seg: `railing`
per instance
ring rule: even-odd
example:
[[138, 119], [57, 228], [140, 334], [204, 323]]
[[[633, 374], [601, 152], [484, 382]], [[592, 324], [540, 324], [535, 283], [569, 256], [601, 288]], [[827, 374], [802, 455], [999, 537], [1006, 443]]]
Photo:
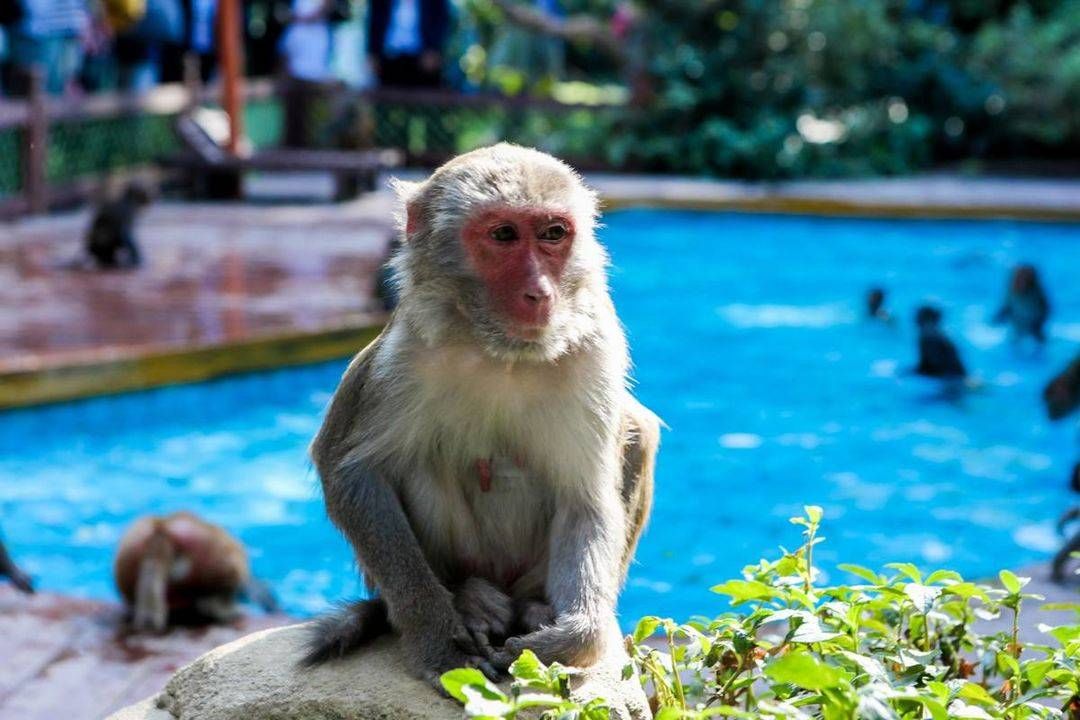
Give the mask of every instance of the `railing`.
[[[50, 208], [84, 199], [99, 187], [103, 175], [153, 167], [156, 159], [178, 149], [171, 128], [171, 118], [197, 105], [216, 102], [220, 88], [191, 82], [159, 86], [143, 93], [108, 93], [72, 98], [47, 97], [38, 78], [32, 78], [27, 99], [0, 99], [0, 217], [44, 212]], [[325, 146], [392, 147], [404, 149], [411, 164], [428, 165], [478, 145], [505, 139], [546, 147], [590, 168], [608, 166], [598, 149], [609, 136], [610, 126], [621, 110], [619, 106], [572, 105], [551, 100], [490, 94], [466, 94], [441, 90], [348, 90], [338, 85], [320, 86], [304, 111], [317, 117], [312, 144]], [[256, 79], [245, 82], [245, 102], [249, 112], [261, 104], [277, 114], [282, 86], [269, 79]], [[268, 145], [280, 141], [273, 127], [255, 142]], [[344, 130], [339, 126], [343, 107], [353, 111]], [[279, 117], [263, 125], [280, 125]]]

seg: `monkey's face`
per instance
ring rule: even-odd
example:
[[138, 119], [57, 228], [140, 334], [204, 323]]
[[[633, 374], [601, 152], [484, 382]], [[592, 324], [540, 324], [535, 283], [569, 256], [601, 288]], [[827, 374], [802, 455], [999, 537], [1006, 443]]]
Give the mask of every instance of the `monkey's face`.
[[575, 240], [575, 225], [569, 213], [557, 210], [543, 210], [534, 208], [492, 207], [481, 211], [469, 218], [462, 229], [462, 242], [466, 255], [480, 282], [487, 305], [502, 321], [508, 335], [519, 340], [532, 341], [542, 336], [549, 325], [559, 301], [563, 274]]

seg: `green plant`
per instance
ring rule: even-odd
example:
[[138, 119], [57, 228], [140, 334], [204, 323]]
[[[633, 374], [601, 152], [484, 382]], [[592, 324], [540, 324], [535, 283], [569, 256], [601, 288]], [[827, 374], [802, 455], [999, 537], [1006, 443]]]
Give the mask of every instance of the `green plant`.
[[[1023, 591], [1028, 581], [1004, 570], [999, 577], [1001, 587], [972, 582], [947, 569], [924, 575], [913, 564], [894, 563], [883, 574], [855, 565], [840, 566], [859, 581], [825, 587], [813, 562], [813, 550], [820, 541], [821, 508], [811, 506], [791, 522], [803, 527], [803, 545], [775, 559], [744, 567], [743, 577], [716, 585], [712, 590], [728, 597], [734, 609], [712, 620], [701, 618], [682, 623], [656, 617], [642, 618], [626, 644], [631, 661], [625, 675], [637, 672], [652, 697], [658, 719], [715, 717], [852, 719], [1067, 718], [1080, 718], [1080, 624], [1042, 628], [1048, 644], [1021, 644], [1018, 631], [1023, 606], [1041, 597]], [[522, 710], [539, 708], [546, 718], [606, 718], [609, 712], [601, 699], [581, 705], [570, 697], [566, 671], [557, 665], [544, 666], [528, 651], [511, 668], [513, 683], [505, 693], [474, 670], [455, 670], [443, 676], [444, 687], [462, 702], [469, 717], [514, 718]], [[974, 621], [1003, 615], [1012, 620], [1003, 632], [983, 633], [973, 628]], [[1053, 607], [1073, 610], [1080, 616], [1080, 603]]]

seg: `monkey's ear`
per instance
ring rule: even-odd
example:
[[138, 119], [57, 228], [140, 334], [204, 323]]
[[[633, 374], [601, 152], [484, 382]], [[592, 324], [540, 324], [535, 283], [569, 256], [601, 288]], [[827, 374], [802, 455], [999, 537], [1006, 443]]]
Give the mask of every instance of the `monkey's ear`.
[[402, 180], [393, 177], [390, 181], [390, 186], [397, 196], [403, 207], [402, 216], [402, 224], [404, 228], [406, 239], [421, 229], [421, 219], [416, 203], [422, 183]]

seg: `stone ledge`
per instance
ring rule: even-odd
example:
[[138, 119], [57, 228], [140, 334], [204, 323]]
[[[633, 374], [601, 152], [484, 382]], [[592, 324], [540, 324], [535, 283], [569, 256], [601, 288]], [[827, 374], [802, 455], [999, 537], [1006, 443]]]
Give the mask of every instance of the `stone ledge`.
[[[175, 673], [161, 694], [112, 715], [109, 720], [249, 720], [253, 718], [281, 720], [448, 720], [462, 717], [462, 708], [455, 702], [438, 696], [428, 685], [408, 674], [395, 637], [386, 637], [345, 659], [312, 669], [297, 668], [297, 659], [303, 655], [304, 625], [295, 625], [258, 632], [215, 649]], [[613, 629], [606, 657], [594, 667], [573, 673], [571, 685], [576, 698], [604, 697], [613, 704], [613, 716], [627, 720], [650, 718], [647, 701], [636, 677], [624, 682], [620, 675], [626, 660], [621, 639]]]

